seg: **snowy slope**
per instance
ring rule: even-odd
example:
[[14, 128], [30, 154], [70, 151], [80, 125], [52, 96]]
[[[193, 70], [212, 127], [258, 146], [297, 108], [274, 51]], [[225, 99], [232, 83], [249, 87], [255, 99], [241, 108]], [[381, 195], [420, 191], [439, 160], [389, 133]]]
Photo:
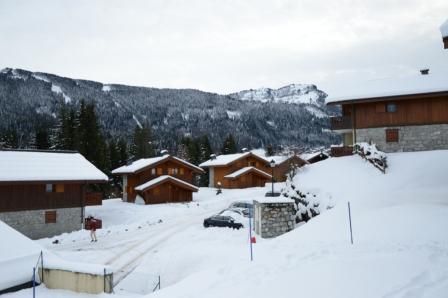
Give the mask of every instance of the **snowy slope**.
[[[329, 159], [305, 167], [295, 179], [301, 190], [331, 197], [336, 206], [289, 233], [274, 239], [257, 239], [254, 249], [254, 262], [249, 262], [248, 233], [247, 227], [238, 231], [216, 228], [203, 229], [201, 220], [220, 210], [234, 200], [262, 198], [268, 187], [240, 190], [224, 190], [222, 195], [216, 196], [213, 189], [203, 188], [194, 196], [194, 202], [187, 204], [168, 204], [153, 206], [139, 206], [114, 200], [101, 206], [89, 207], [88, 211], [104, 219], [105, 229], [99, 231], [100, 241], [92, 245], [88, 243], [88, 235], [83, 231], [60, 236], [61, 244], [51, 245], [52, 239], [44, 239], [39, 242], [67, 259], [104, 263], [119, 268], [134, 268], [126, 275], [117, 272], [118, 284], [114, 291], [122, 297], [180, 297], [184, 298], [219, 297], [329, 297], [333, 298], [368, 297], [445, 297], [448, 290], [448, 235], [445, 228], [448, 224], [448, 151], [388, 154], [389, 170], [385, 175], [357, 156]], [[354, 237], [354, 245], [350, 245], [346, 202], [351, 201]], [[39, 297], [52, 297], [58, 292], [39, 288]], [[162, 290], [151, 293], [156, 280], [160, 274], [162, 282]], [[6, 297], [24, 297], [31, 292], [24, 291]], [[88, 297], [83, 295], [74, 294], [66, 297]]]
[[318, 89], [317, 89], [315, 85], [305, 84], [292, 84], [276, 89], [264, 88], [245, 90], [230, 95], [230, 96], [237, 99], [247, 101], [247, 100], [265, 102], [278, 102], [294, 104], [311, 104], [319, 106], [323, 104], [326, 94]]
[[441, 32], [443, 37], [448, 37], [448, 19], [441, 25], [440, 30]]

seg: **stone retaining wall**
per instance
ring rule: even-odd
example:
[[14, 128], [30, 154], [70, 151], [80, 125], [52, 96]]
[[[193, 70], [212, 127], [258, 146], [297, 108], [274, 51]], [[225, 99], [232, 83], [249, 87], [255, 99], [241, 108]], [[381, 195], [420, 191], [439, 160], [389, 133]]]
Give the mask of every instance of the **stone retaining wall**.
[[255, 215], [255, 232], [263, 238], [271, 238], [276, 237], [290, 231], [294, 229], [294, 224], [295, 210], [293, 202], [262, 202], [254, 201]]
[[[356, 142], [371, 142], [377, 145], [377, 148], [382, 151], [387, 153], [394, 152], [403, 152], [418, 151], [435, 150], [448, 149], [448, 124], [442, 124], [438, 125], [401, 126], [376, 128], [360, 129], [356, 129]], [[398, 129], [399, 138], [397, 142], [386, 143], [386, 134], [385, 130], [389, 128], [392, 129]]]
[[[34, 210], [11, 212], [0, 212], [0, 220], [4, 222], [13, 228], [32, 239], [36, 239], [58, 235], [67, 232], [71, 232], [82, 228], [81, 219], [82, 214], [81, 207], [74, 208], [51, 209], [39, 210]], [[45, 211], [49, 211], [51, 210], [56, 210], [56, 223], [45, 223]]]

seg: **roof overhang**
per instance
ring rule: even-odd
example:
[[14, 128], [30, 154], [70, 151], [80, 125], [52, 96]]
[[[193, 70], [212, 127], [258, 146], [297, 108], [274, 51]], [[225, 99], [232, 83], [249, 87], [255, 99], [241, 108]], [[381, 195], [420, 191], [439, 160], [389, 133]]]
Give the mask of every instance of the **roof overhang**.
[[238, 170], [233, 173], [224, 176], [224, 178], [232, 180], [236, 179], [242, 176], [246, 175], [250, 173], [254, 173], [255, 174], [263, 177], [268, 179], [272, 179], [272, 175], [269, 174], [254, 167], [247, 167], [247, 170], [245, 170], [245, 168]]
[[45, 180], [27, 181], [15, 180], [12, 180], [8, 181], [0, 181], [0, 185], [16, 185], [25, 184], [29, 185], [34, 184], [96, 184], [105, 183], [109, 181], [107, 180]]
[[[160, 176], [159, 178], [156, 178], [136, 187], [135, 186], [135, 190], [143, 192], [168, 182], [172, 183], [182, 188], [190, 190], [194, 192], [198, 192], [198, 187], [195, 186], [191, 184], [176, 178], [167, 175], [165, 176]], [[154, 182], [155, 179], [159, 179], [158, 180]], [[153, 183], [150, 182], [153, 181]]]
[[201, 168], [187, 162], [179, 158], [171, 156], [167, 156], [167, 158], [164, 158], [149, 165], [143, 167], [134, 171], [122, 171], [116, 172], [112, 171], [113, 176], [114, 175], [123, 175], [136, 174], [144, 171], [151, 168], [157, 167], [157, 166], [166, 162], [171, 161], [175, 163], [181, 164], [190, 169], [194, 172], [198, 174], [203, 174], [204, 170]]
[[364, 103], [377, 102], [392, 101], [396, 101], [416, 99], [425, 99], [435, 97], [448, 96], [448, 90], [444, 91], [427, 93], [412, 94], [400, 95], [396, 95], [376, 97], [365, 98], [359, 99], [355, 98], [351, 99], [346, 99], [328, 102], [327, 105], [334, 105], [355, 104]]

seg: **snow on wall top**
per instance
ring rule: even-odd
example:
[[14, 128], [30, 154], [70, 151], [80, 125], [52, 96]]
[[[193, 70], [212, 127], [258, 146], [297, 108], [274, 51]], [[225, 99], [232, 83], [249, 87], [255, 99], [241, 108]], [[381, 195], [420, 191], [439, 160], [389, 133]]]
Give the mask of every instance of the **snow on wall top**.
[[173, 180], [183, 185], [193, 188], [197, 191], [198, 189], [197, 187], [191, 184], [184, 181], [168, 175], [163, 175], [149, 181], [136, 187], [135, 186], [135, 190], [140, 191], [150, 188], [150, 187], [159, 183], [166, 180]]
[[441, 32], [443, 37], [448, 37], [448, 19], [441, 25], [440, 30]]
[[338, 90], [330, 91], [326, 103], [335, 103], [345, 101], [359, 100], [363, 99], [376, 98], [395, 96], [441, 92], [448, 91], [448, 73], [430, 73], [427, 75], [422, 75], [419, 73], [415, 75], [393, 79], [391, 78], [367, 81], [367, 82], [352, 84], [348, 86], [339, 86]]
[[265, 176], [269, 176], [271, 178], [273, 177], [269, 174], [254, 167], [245, 167], [232, 173], [228, 175], [224, 176], [224, 178], [235, 178], [251, 171], [254, 171], [259, 173]]
[[176, 157], [167, 154], [159, 157], [147, 158], [140, 159], [131, 163], [130, 165], [126, 165], [113, 170], [111, 174], [123, 174], [134, 173], [142, 169], [171, 158], [179, 162], [187, 165], [195, 169], [200, 172], [204, 171], [200, 168], [186, 161]]
[[6, 182], [21, 181], [107, 181], [108, 177], [78, 153], [33, 152], [31, 151], [0, 151], [0, 181]]

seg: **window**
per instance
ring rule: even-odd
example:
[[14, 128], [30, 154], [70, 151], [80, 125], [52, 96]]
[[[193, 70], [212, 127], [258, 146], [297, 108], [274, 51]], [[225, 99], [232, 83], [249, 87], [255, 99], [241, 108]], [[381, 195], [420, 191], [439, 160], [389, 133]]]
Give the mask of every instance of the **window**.
[[399, 133], [398, 129], [386, 129], [386, 142], [389, 143], [394, 142], [398, 142], [399, 140]]
[[386, 107], [386, 111], [389, 113], [393, 113], [397, 112], [397, 105], [394, 103], [387, 103]]
[[51, 223], [56, 223], [56, 211], [54, 210], [52, 211], [45, 211], [45, 222], [46, 224]]
[[56, 184], [56, 185], [55, 189], [56, 193], [63, 193], [64, 191], [64, 184]]
[[48, 193], [52, 193], [53, 191], [53, 184], [46, 184], [46, 192]]
[[156, 168], [152, 168], [151, 171], [151, 175], [156, 175]]
[[157, 168], [157, 175], [163, 175], [163, 169], [161, 168]]
[[252, 161], [250, 163], [249, 161], [249, 166], [254, 167], [256, 167], [256, 162]]
[[180, 168], [179, 170], [179, 174], [182, 175], [184, 175], [184, 168]]

